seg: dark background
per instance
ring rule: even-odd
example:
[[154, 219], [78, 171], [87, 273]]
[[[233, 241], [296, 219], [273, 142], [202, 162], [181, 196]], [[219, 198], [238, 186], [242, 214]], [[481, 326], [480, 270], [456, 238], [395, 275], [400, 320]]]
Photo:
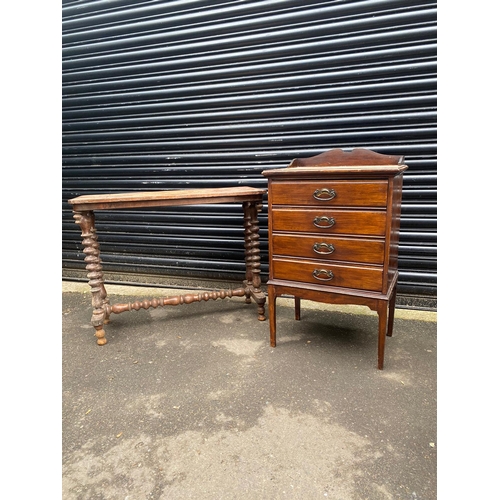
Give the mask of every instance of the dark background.
[[[266, 188], [265, 169], [284, 167], [294, 158], [314, 155], [333, 148], [363, 147], [385, 154], [405, 155], [408, 168], [404, 176], [399, 262], [398, 303], [417, 308], [435, 307], [437, 288], [437, 2], [419, 1], [289, 1], [116, 1], [112, 2], [62, 1], [62, 61], [62, 182], [63, 278], [86, 280], [79, 226], [74, 223], [68, 199], [84, 194], [245, 185]], [[97, 225], [106, 282], [176, 284], [178, 280], [238, 280], [244, 277], [242, 209], [229, 204], [97, 213]], [[267, 204], [260, 215], [263, 281], [267, 280]]]

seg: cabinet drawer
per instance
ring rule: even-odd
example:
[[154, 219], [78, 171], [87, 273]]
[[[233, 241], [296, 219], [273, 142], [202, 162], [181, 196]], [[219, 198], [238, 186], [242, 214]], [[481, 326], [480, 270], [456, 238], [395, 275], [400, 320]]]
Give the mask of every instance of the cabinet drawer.
[[324, 236], [322, 235], [314, 236], [294, 234], [279, 235], [275, 234], [272, 238], [273, 254], [277, 255], [310, 258], [324, 260], [331, 260], [351, 262], [382, 264], [384, 257], [384, 241], [378, 240], [371, 240], [359, 238], [345, 238]]
[[270, 191], [273, 205], [287, 205], [348, 206], [371, 207], [385, 207], [387, 203], [388, 181], [348, 181], [316, 180], [318, 181], [284, 182], [273, 182]]
[[386, 219], [386, 212], [382, 211], [328, 210], [315, 209], [299, 209], [273, 208], [272, 215], [272, 231], [300, 232], [310, 232], [322, 234], [334, 234], [338, 233], [345, 234], [383, 236], [385, 233]]
[[382, 267], [354, 266], [335, 264], [319, 261], [273, 258], [273, 279], [277, 279], [318, 284], [335, 287], [351, 288], [378, 291], [382, 291], [383, 272]]

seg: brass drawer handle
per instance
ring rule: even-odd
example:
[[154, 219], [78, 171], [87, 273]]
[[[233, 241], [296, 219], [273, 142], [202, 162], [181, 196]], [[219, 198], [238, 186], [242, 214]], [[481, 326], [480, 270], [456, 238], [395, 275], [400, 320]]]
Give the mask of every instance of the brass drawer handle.
[[332, 227], [335, 223], [335, 221], [333, 217], [322, 216], [322, 217], [316, 216], [318, 217], [315, 217], [313, 222], [316, 227], [321, 228], [328, 228]]
[[318, 189], [313, 193], [313, 197], [317, 200], [322, 201], [327, 201], [331, 200], [336, 197], [336, 193], [333, 189], [323, 188], [322, 189]]
[[[312, 274], [315, 279], [322, 281], [329, 281], [333, 279], [334, 278], [334, 274], [331, 270], [319, 269], [315, 269]], [[322, 276], [326, 276], [327, 277], [322, 277]]]
[[314, 243], [313, 247], [313, 251], [318, 254], [324, 255], [328, 255], [334, 252], [335, 248], [332, 244], [322, 243]]

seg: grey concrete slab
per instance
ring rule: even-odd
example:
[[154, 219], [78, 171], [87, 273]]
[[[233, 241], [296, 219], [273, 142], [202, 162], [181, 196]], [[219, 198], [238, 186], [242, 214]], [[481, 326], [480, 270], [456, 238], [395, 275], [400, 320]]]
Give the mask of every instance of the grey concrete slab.
[[[255, 306], [237, 298], [115, 314], [106, 329], [109, 344], [98, 347], [92, 334], [90, 293], [86, 284], [63, 283], [62, 314], [63, 498], [80, 500], [185, 499], [334, 499], [339, 500], [433, 499], [437, 498], [436, 375], [436, 313], [397, 310], [393, 337], [387, 339], [384, 371], [377, 370], [377, 316], [365, 307], [333, 306], [303, 301], [301, 321], [294, 320], [292, 299], [277, 300], [277, 348], [269, 347], [268, 322], [258, 322]], [[177, 293], [169, 290], [122, 287], [107, 287], [112, 302], [132, 302], [138, 294], [155, 297]]]

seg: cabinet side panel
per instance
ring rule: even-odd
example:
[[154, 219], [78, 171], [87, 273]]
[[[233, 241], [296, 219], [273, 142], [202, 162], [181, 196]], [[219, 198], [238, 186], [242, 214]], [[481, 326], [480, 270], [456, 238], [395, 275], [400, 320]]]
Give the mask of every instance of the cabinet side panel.
[[398, 268], [398, 249], [400, 229], [401, 207], [402, 197], [403, 175], [401, 174], [394, 177], [393, 184], [392, 209], [392, 219], [389, 240], [389, 255], [388, 278], [389, 283], [391, 282]]
[[273, 258], [274, 254], [273, 243], [273, 228], [274, 224], [273, 219], [273, 213], [274, 183], [272, 178], [268, 178], [268, 228], [269, 262], [269, 279], [273, 279], [274, 275], [274, 271]]

